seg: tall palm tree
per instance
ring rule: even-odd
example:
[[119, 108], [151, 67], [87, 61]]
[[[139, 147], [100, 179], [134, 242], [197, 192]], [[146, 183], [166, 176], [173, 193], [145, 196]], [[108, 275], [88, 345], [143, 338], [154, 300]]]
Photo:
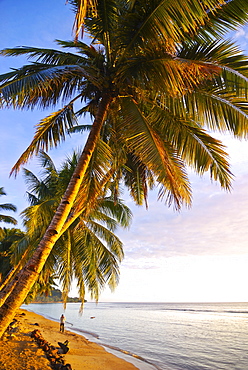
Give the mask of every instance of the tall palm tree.
[[[6, 215], [0, 214], [0, 222], [3, 222], [16, 225], [17, 224], [17, 220], [14, 218], [10, 216]], [[4, 203], [6, 204], [0, 204], [0, 210], [12, 211], [16, 212], [16, 206], [13, 206], [15, 205], [8, 203]], [[3, 187], [0, 187], [0, 196], [5, 195], [7, 195], [6, 194]]]
[[[118, 181], [123, 174], [134, 195], [134, 175], [130, 178], [125, 170], [128, 160], [132, 162], [132, 168], [138, 167], [136, 174], [143, 175], [136, 185], [143, 183], [143, 190], [156, 181], [161, 186], [159, 195], [178, 208], [184, 203], [189, 204], [191, 199], [190, 187], [185, 168], [188, 164], [199, 174], [209, 171], [213, 179], [219, 181], [223, 188], [230, 189], [231, 174], [224, 149], [221, 143], [208, 134], [205, 129], [229, 131], [239, 138], [247, 135], [247, 60], [231, 42], [221, 41], [221, 35], [227, 30], [244, 23], [248, 18], [248, 3], [244, 0], [219, 1], [211, 0], [181, 0], [172, 3], [164, 0], [146, 1], [102, 0], [91, 1], [72, 1], [76, 6], [76, 11], [86, 4], [84, 15], [84, 29], [93, 38], [90, 47], [82, 42], [59, 42], [60, 46], [74, 50], [79, 53], [25, 47], [3, 50], [3, 56], [26, 55], [35, 59], [34, 63], [0, 76], [2, 104], [23, 109], [38, 106], [46, 108], [62, 101], [66, 104], [39, 123], [33, 141], [13, 168], [13, 173], [34, 154], [40, 150], [55, 147], [64, 140], [68, 129], [76, 125], [79, 117], [88, 112], [94, 119], [83, 151], [71, 180], [51, 223], [33, 256], [20, 274], [18, 283], [0, 311], [1, 335], [14, 312], [20, 305], [42, 268], [54, 244], [66, 229], [65, 224], [74, 219], [70, 213], [101, 136], [105, 144], [105, 154], [110, 153], [108, 169], [113, 163]], [[73, 106], [77, 99], [83, 107], [74, 113]]]

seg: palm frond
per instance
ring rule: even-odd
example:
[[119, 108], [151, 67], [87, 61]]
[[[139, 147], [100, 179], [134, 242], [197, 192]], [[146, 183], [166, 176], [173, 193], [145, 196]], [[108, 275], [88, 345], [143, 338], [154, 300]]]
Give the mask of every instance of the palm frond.
[[[104, 197], [99, 203], [98, 207], [96, 212], [93, 213], [94, 217], [95, 218], [102, 221], [106, 223], [110, 229], [114, 231], [115, 230], [117, 225], [126, 228], [130, 226], [130, 222], [132, 218], [132, 213], [130, 209], [124, 204], [122, 200], [118, 199], [116, 200], [112, 198], [114, 197]], [[106, 215], [115, 220], [114, 228], [108, 224], [105, 219]], [[97, 213], [99, 213], [99, 216], [97, 216]]]
[[17, 220], [14, 218], [10, 216], [5, 215], [1, 215], [0, 213], [0, 222], [3, 222], [16, 225], [17, 224]]
[[81, 32], [82, 36], [83, 34], [85, 18], [87, 13], [94, 17], [97, 13], [97, 0], [69, 0], [69, 2], [73, 7], [73, 9], [76, 15], [75, 18], [74, 25], [73, 29], [75, 34], [75, 39], [77, 40]]
[[191, 199], [189, 183], [185, 171], [184, 166], [177, 153], [174, 151], [169, 142], [163, 142], [156, 132], [152, 128], [140, 110], [135, 102], [127, 98], [122, 98], [122, 108], [125, 113], [124, 118], [124, 124], [125, 130], [129, 130], [125, 134], [127, 138], [126, 141], [127, 144], [137, 156], [141, 158], [148, 168], [155, 174], [157, 182], [162, 186], [160, 192], [160, 197], [164, 197], [165, 194], [168, 194], [166, 200], [169, 206], [174, 201], [175, 207], [179, 208], [182, 203], [190, 204]]
[[122, 169], [122, 175], [124, 182], [125, 186], [129, 189], [130, 195], [137, 205], [142, 205], [145, 203], [146, 208], [148, 208], [148, 191], [154, 189], [156, 181], [153, 174], [142, 161], [138, 156], [136, 156], [134, 152], [127, 153], [127, 160], [125, 164]]
[[248, 5], [247, 1], [243, 0], [231, 0], [227, 1], [219, 7], [217, 7], [215, 13], [211, 13], [207, 15], [209, 15], [209, 19], [203, 28], [200, 29], [200, 33], [217, 37], [225, 35], [228, 31], [237, 29], [239, 27], [246, 24], [248, 20]]
[[147, 47], [145, 53], [132, 58], [132, 61], [125, 64], [119, 70], [119, 74], [115, 75], [117, 79], [128, 81], [131, 74], [133, 78], [133, 84], [137, 90], [148, 89], [143, 81], [149, 81], [149, 90], [158, 92], [161, 94], [166, 94], [175, 97], [180, 94], [180, 95], [185, 94], [193, 90], [202, 83], [213, 78], [221, 72], [221, 68], [217, 65], [191, 60], [170, 56], [160, 49], [159, 50], [151, 47]]
[[37, 204], [27, 208], [23, 212], [22, 210], [21, 216], [23, 220], [24, 225], [28, 231], [29, 235], [35, 236], [35, 238], [40, 237], [45, 231], [51, 220], [53, 216], [54, 210], [56, 209], [57, 203], [54, 199], [47, 200], [41, 201]]
[[218, 88], [215, 92], [214, 88], [212, 91], [202, 90], [194, 92], [191, 97], [185, 96], [183, 99], [189, 113], [194, 120], [198, 122], [204, 122], [207, 128], [213, 131], [217, 130], [221, 132], [230, 132], [237, 137], [247, 137], [248, 121], [247, 100], [229, 96], [225, 96], [225, 90], [223, 90], [223, 96]]
[[77, 213], [80, 209], [85, 211], [85, 216], [91, 212], [95, 207], [95, 203], [99, 204], [99, 199], [105, 195], [105, 189], [103, 186], [103, 182], [107, 173], [110, 171], [111, 166], [113, 162], [113, 153], [110, 147], [103, 140], [99, 140], [98, 145], [93, 154], [89, 165], [85, 175], [84, 180], [77, 197], [75, 201], [75, 205], [74, 209]]
[[[116, 258], [112, 252], [120, 254], [122, 250], [121, 246], [119, 244], [117, 239], [113, 240], [111, 247], [111, 251], [107, 248], [105, 246], [100, 239], [96, 237], [95, 233], [88, 229], [83, 240], [79, 239], [78, 241], [75, 236], [75, 241], [77, 240], [78, 245], [78, 249], [77, 260], [81, 261], [84, 279], [91, 293], [91, 295], [94, 299], [98, 300], [100, 292], [106, 283], [110, 284], [111, 287], [116, 284], [117, 284], [119, 275], [119, 270]], [[102, 227], [102, 235], [106, 235], [105, 234]], [[97, 228], [99, 230], [100, 225], [98, 225]], [[87, 244], [87, 248], [85, 247]]]
[[[25, 66], [16, 71], [3, 76], [2, 77], [2, 82], [0, 86], [0, 90], [2, 103], [8, 106], [12, 105], [13, 107], [22, 109], [27, 108], [33, 108], [38, 105], [42, 108], [46, 108], [50, 106], [55, 106], [61, 99], [64, 101], [68, 100], [71, 95], [78, 92], [79, 86], [84, 78], [84, 74], [90, 74], [79, 66], [56, 66], [36, 64], [32, 64], [31, 66]], [[99, 86], [100, 80], [92, 76], [92, 82]]]
[[[0, 55], [13, 57], [23, 55], [27, 55], [28, 60], [31, 60], [35, 59], [35, 62], [42, 67], [42, 65], [46, 65], [46, 66], [50, 65], [50, 67], [58, 65], [63, 66], [72, 65], [76, 65], [80, 64], [82, 65], [87, 64], [87, 59], [86, 59], [80, 55], [61, 51], [54, 49], [49, 49], [39, 48], [33, 47], [23, 46], [21, 47], [11, 48], [7, 48], [0, 51]], [[65, 44], [65, 42], [58, 40], [56, 40], [59, 45]], [[80, 50], [82, 50], [84, 44], [80, 42]], [[74, 43], [74, 47], [78, 48], [77, 44]], [[70, 47], [73, 47], [73, 43], [72, 42]], [[1, 78], [1, 81], [5, 79]], [[31, 68], [31, 66], [28, 67]]]
[[13, 211], [15, 212], [17, 210], [16, 206], [12, 205], [14, 204], [8, 203], [4, 203], [6, 204], [0, 204], [0, 210], [4, 210]]
[[[186, 37], [190, 38], [198, 32], [200, 28], [206, 26], [210, 14], [215, 14], [220, 7], [220, 6], [225, 4], [225, 1], [206, 0], [201, 2], [199, 1], [181, 0], [174, 2], [163, 0], [160, 0], [146, 3], [137, 1], [135, 2], [130, 2], [132, 9], [131, 16], [137, 19], [133, 20], [132, 28], [125, 27], [123, 34], [126, 32], [126, 37], [124, 53], [125, 54], [137, 46], [144, 47], [149, 41], [153, 43], [153, 40], [160, 41], [166, 45], [168, 51], [173, 49], [176, 43], [180, 43]], [[131, 23], [129, 19], [130, 15], [127, 13], [126, 25]]]
[[62, 249], [63, 250], [63, 254], [61, 257], [63, 261], [58, 267], [58, 276], [62, 285], [62, 294], [64, 306], [65, 307], [68, 296], [71, 287], [73, 276], [72, 263], [71, 248], [72, 250], [73, 238], [72, 234], [69, 229], [62, 237], [59, 242], [61, 249], [61, 244], [63, 243], [64, 245]]
[[25, 181], [28, 186], [28, 191], [29, 189], [32, 193], [33, 192], [37, 193], [37, 189], [40, 187], [41, 183], [37, 176], [33, 175], [35, 174], [29, 170], [25, 168], [23, 168], [24, 178]]
[[0, 187], [0, 196], [5, 195], [6, 195], [6, 192], [5, 192], [3, 187]]
[[187, 165], [194, 168], [197, 173], [201, 175], [206, 171], [210, 171], [211, 178], [219, 182], [224, 189], [230, 190], [232, 177], [228, 160], [228, 156], [222, 143], [218, 140], [211, 136], [195, 122], [192, 120], [192, 116], [184, 119], [182, 117], [174, 115], [167, 111], [161, 112], [161, 108], [156, 108], [154, 107], [149, 116], [150, 121], [156, 122], [155, 127], [159, 127], [160, 135], [170, 142], [176, 149], [180, 156]]
[[77, 125], [79, 126], [75, 126], [70, 129], [69, 128], [69, 133], [81, 133], [85, 131], [90, 131], [90, 130], [92, 127], [92, 125]]
[[65, 138], [70, 128], [77, 124], [77, 120], [74, 114], [72, 105], [70, 104], [61, 109], [42, 120], [37, 126], [36, 133], [31, 143], [21, 156], [12, 169], [11, 174], [13, 173], [17, 174], [19, 170], [21, 165], [25, 164], [34, 154], [38, 154], [40, 150], [47, 150], [50, 148], [57, 147]]

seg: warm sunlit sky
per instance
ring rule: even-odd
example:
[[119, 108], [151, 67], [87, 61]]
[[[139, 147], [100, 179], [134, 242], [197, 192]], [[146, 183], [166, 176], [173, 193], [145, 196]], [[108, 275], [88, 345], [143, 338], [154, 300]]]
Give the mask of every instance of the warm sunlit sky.
[[[121, 282], [113, 294], [105, 289], [100, 300], [105, 301], [153, 301], [157, 302], [224, 301], [248, 301], [248, 168], [248, 142], [237, 141], [227, 136], [221, 137], [227, 146], [230, 157], [231, 169], [235, 176], [232, 193], [226, 193], [217, 185], [211, 182], [208, 175], [201, 179], [192, 173], [193, 203], [191, 209], [184, 209], [179, 213], [167, 208], [163, 203], [156, 201], [156, 193], [149, 195], [149, 210], [137, 207], [127, 198], [127, 203], [133, 211], [133, 221], [129, 230], [119, 232], [118, 234], [124, 244], [125, 258], [121, 266]], [[73, 14], [65, 0], [21, 0], [0, 0], [0, 12], [1, 16], [0, 29], [0, 49], [24, 45], [41, 47], [56, 48], [55, 39], [70, 40], [72, 35]], [[6, 110], [0, 112], [0, 130], [1, 134], [0, 155], [0, 186], [3, 186], [8, 195], [0, 198], [0, 203], [8, 202], [15, 204], [20, 212], [27, 206], [25, 195], [25, 185], [21, 172], [16, 179], [8, 176], [12, 166], [31, 141], [34, 131], [33, 126], [50, 113], [41, 111], [25, 112]], [[73, 137], [56, 150], [49, 153], [58, 166], [64, 158], [83, 143], [81, 136]], [[0, 73], [5, 73], [12, 67], [18, 67], [26, 62], [21, 58], [0, 58]], [[233, 36], [248, 54], [248, 27], [240, 30]], [[33, 159], [26, 167], [38, 174], [39, 168]]]

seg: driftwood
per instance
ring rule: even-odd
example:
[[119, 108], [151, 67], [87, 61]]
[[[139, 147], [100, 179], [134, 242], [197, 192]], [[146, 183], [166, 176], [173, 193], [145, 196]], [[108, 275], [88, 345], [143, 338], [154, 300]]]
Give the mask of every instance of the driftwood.
[[7, 329], [8, 332], [14, 331], [17, 327], [19, 323], [18, 324], [18, 320], [14, 318], [13, 320], [9, 325]]
[[[42, 336], [41, 332], [37, 329], [31, 333], [31, 337], [36, 341], [40, 348], [42, 348], [46, 355], [46, 356], [50, 362], [51, 366], [54, 370], [72, 370], [72, 368], [70, 364], [65, 364], [65, 362], [63, 356], [59, 353], [58, 349], [47, 342]], [[69, 348], [70, 347], [66, 346], [66, 343], [60, 343], [62, 344], [66, 347], [68, 348], [64, 353], [68, 353]], [[68, 341], [66, 341], [67, 342], [68, 345]]]
[[59, 345], [61, 349], [63, 354], [66, 354], [69, 350], [69, 342], [66, 340], [64, 343], [58, 342], [58, 346]]

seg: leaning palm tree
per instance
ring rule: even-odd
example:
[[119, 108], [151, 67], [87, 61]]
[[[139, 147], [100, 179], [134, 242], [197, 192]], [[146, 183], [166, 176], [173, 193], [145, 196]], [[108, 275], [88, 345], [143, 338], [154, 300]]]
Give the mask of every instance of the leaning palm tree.
[[[17, 224], [17, 220], [14, 218], [10, 216], [6, 215], [0, 214], [0, 222], [3, 222], [12, 224], [16, 225]], [[13, 211], [15, 212], [17, 210], [15, 205], [8, 203], [4, 203], [6, 204], [0, 204], [0, 210]], [[5, 191], [4, 191], [3, 187], [0, 187], [0, 196], [5, 195], [6, 195]]]
[[[71, 211], [88, 167], [101, 139], [105, 144], [105, 158], [110, 153], [107, 168], [114, 166], [117, 185], [122, 176], [134, 195], [139, 186], [146, 195], [146, 189], [155, 182], [160, 184], [159, 196], [164, 198], [169, 204], [174, 203], [177, 209], [184, 203], [189, 204], [191, 200], [190, 187], [185, 166], [192, 166], [199, 175], [209, 170], [213, 179], [219, 181], [223, 188], [230, 189], [231, 175], [224, 148], [221, 143], [205, 130], [229, 131], [239, 138], [247, 135], [247, 60], [231, 42], [222, 41], [221, 37], [224, 32], [245, 23], [248, 18], [248, 3], [244, 0], [219, 1], [211, 0], [181, 0], [172, 3], [164, 0], [146, 1], [95, 0], [95, 2], [71, 1], [77, 6], [81, 4], [94, 4], [84, 10], [84, 30], [93, 38], [90, 47], [82, 42], [59, 42], [60, 47], [69, 48], [69, 52], [26, 47], [4, 50], [1, 54], [9, 56], [26, 55], [35, 59], [34, 63], [0, 76], [2, 104], [19, 108], [50, 107], [62, 101], [65, 105], [39, 123], [33, 141], [14, 166], [13, 172], [17, 172], [20, 166], [41, 149], [55, 147], [64, 140], [68, 130], [76, 126], [79, 118], [88, 113], [93, 119], [89, 135], [75, 171], [53, 219], [33, 256], [19, 276], [18, 283], [0, 310], [1, 336], [14, 312], [18, 308], [40, 272], [53, 246], [75, 217]], [[127, 162], [137, 175], [142, 175], [138, 181], [128, 175]], [[82, 105], [77, 112], [73, 107], [77, 100]]]

